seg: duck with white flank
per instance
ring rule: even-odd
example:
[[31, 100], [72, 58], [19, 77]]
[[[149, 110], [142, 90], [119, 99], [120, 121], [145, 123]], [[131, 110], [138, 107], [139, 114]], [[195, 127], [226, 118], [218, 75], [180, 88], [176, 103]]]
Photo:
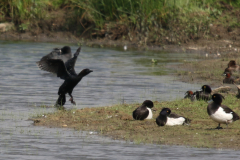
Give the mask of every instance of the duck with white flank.
[[65, 94], [68, 93], [71, 98], [68, 100], [73, 104], [75, 105], [76, 104], [74, 100], [73, 99], [72, 92], [75, 86], [80, 82], [82, 78], [92, 72], [92, 70], [88, 69], [83, 69], [78, 75], [75, 71], [75, 69], [74, 69], [77, 58], [81, 49], [81, 47], [79, 47], [74, 55], [74, 57], [65, 62], [61, 59], [51, 59], [47, 56], [44, 57], [38, 62], [37, 63], [40, 69], [53, 73], [57, 74], [57, 77], [59, 77], [64, 80], [65, 80], [63, 84], [59, 87], [59, 89], [58, 93], [59, 97], [56, 103], [56, 105], [60, 105], [61, 106], [65, 104], [66, 100]]
[[212, 97], [213, 102], [209, 103], [207, 110], [208, 114], [212, 120], [218, 123], [219, 123], [218, 127], [215, 129], [222, 129], [222, 127], [220, 127], [221, 122], [222, 124], [226, 124], [228, 128], [228, 124], [239, 119], [239, 116], [233, 111], [228, 107], [224, 105], [220, 104], [222, 103], [222, 99], [224, 99], [224, 97], [220, 94], [213, 94]]
[[153, 102], [150, 100], [145, 100], [142, 104], [142, 105], [137, 108], [137, 109], [133, 111], [132, 115], [135, 120], [141, 120], [148, 119], [152, 119], [152, 115], [153, 116], [151, 108], [155, 107], [154, 106]]
[[158, 126], [163, 126], [165, 125], [170, 126], [179, 125], [188, 124], [192, 121], [191, 120], [182, 116], [180, 116], [174, 113], [171, 113], [171, 110], [168, 108], [163, 108], [160, 113], [158, 117], [156, 118], [156, 122]]
[[211, 94], [212, 90], [210, 86], [206, 85], [204, 85], [202, 86], [200, 91], [196, 91], [195, 93], [197, 101], [198, 100], [202, 100], [207, 101], [211, 100]]

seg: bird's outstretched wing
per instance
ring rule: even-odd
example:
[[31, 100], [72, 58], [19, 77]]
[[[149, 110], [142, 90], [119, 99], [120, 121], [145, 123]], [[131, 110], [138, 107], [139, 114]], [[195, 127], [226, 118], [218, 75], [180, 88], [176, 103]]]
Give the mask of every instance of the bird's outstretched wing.
[[45, 59], [40, 61], [42, 62], [40, 63], [38, 63], [39, 68], [46, 71], [56, 74], [57, 74], [57, 77], [61, 77], [60, 78], [65, 80], [66, 79], [70, 76], [69, 72], [67, 71], [63, 61], [60, 59]]
[[47, 60], [52, 59], [61, 59], [64, 63], [70, 59], [72, 58], [72, 56], [71, 52], [61, 52], [63, 51], [59, 48], [54, 48], [53, 51], [46, 55], [42, 57], [40, 61], [36, 62], [39, 68], [42, 70], [49, 71], [44, 69], [47, 68], [51, 67], [46, 65], [49, 65], [45, 62], [47, 62]]
[[73, 58], [69, 59], [65, 64], [67, 71], [72, 75], [77, 76], [77, 75], [74, 68], [75, 66], [76, 61], [81, 50], [81, 47], [79, 47], [75, 53]]

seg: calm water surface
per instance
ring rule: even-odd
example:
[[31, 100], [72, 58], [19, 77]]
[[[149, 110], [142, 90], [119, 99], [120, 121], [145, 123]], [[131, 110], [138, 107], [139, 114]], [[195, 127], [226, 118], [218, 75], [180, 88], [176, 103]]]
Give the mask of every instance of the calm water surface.
[[[42, 105], [53, 105], [57, 99], [57, 95], [58, 87], [62, 84], [62, 80], [53, 75], [38, 69], [35, 62], [48, 53], [55, 47], [61, 47], [67, 44], [11, 42], [0, 41], [0, 74], [1, 78], [0, 85], [0, 146], [0, 159], [109, 159], [184, 159], [188, 158], [193, 159], [234, 159], [239, 158], [240, 152], [228, 150], [200, 149], [175, 146], [151, 145], [138, 145], [128, 142], [112, 140], [108, 138], [99, 136], [95, 133], [90, 132], [74, 131], [71, 129], [65, 129], [40, 127], [36, 127], [27, 119], [40, 114], [44, 115], [47, 112], [54, 111], [54, 108], [45, 109], [36, 107]], [[170, 69], [162, 69], [165, 65], [170, 66], [184, 61], [185, 60], [190, 61], [196, 59], [197, 55], [188, 54], [161, 53], [146, 51], [145, 52], [116, 50], [83, 47], [75, 68], [78, 73], [85, 68], [89, 68], [94, 71], [83, 79], [73, 91], [73, 95], [77, 104], [74, 108], [94, 107], [110, 105], [118, 103], [126, 103], [141, 102], [147, 99], [162, 101], [182, 98], [184, 93], [189, 89], [195, 90], [200, 88], [201, 84], [195, 85], [179, 82], [175, 79], [164, 74], [170, 74], [174, 71]], [[152, 57], [159, 62], [157, 65], [151, 64]], [[74, 107], [68, 101], [64, 107], [69, 108]], [[78, 46], [70, 45], [74, 54]]]

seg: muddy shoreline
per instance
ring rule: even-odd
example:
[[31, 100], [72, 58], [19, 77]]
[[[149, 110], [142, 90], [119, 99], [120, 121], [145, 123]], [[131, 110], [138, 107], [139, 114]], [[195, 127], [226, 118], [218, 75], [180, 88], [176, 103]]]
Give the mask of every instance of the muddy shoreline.
[[44, 33], [40, 34], [34, 35], [30, 32], [22, 33], [12, 31], [10, 32], [0, 33], [0, 40], [13, 41], [24, 41], [45, 42], [73, 44], [80, 45], [84, 45], [92, 47], [101, 47], [101, 48], [105, 47], [114, 48], [119, 47], [123, 48], [126, 44], [128, 48], [132, 48], [138, 50], [146, 50], [161, 51], [165, 51], [181, 53], [192, 53], [209, 54], [209, 56], [213, 55], [217, 53], [225, 54], [229, 52], [240, 52], [240, 42], [235, 41], [227, 39], [215, 40], [202, 40], [192, 41], [188, 43], [184, 43], [180, 45], [172, 44], [164, 43], [166, 44], [157, 45], [153, 43], [144, 44], [140, 44], [136, 41], [122, 40], [111, 40], [107, 38], [93, 39], [75, 36], [75, 35], [69, 32], [52, 32], [45, 34]]
[[[75, 130], [89, 131], [90, 132], [95, 131], [102, 136], [108, 136], [114, 139], [129, 141], [138, 144], [150, 144], [173, 145], [181, 145], [200, 148], [208, 148], [229, 149], [240, 150], [240, 139], [238, 138], [240, 134], [240, 127], [237, 121], [229, 125], [229, 129], [224, 125], [221, 126], [225, 129], [219, 130], [216, 129], [217, 123], [211, 120], [207, 114], [206, 108], [207, 104], [203, 101], [192, 102], [188, 100], [179, 100], [168, 102], [154, 102], [154, 106], [153, 119], [140, 121], [133, 120], [132, 115], [133, 110], [141, 104], [129, 104], [115, 105], [106, 107], [86, 108], [81, 109], [61, 110], [31, 119], [34, 123], [35, 126], [39, 126], [63, 128], [72, 128]], [[161, 127], [157, 126], [155, 120], [161, 110], [165, 106], [171, 107], [172, 112], [179, 114], [191, 119], [192, 121], [190, 125], [178, 126], [165, 126]], [[235, 112], [239, 113], [239, 101], [232, 95], [224, 95], [227, 97], [224, 104], [231, 105], [231, 107]]]

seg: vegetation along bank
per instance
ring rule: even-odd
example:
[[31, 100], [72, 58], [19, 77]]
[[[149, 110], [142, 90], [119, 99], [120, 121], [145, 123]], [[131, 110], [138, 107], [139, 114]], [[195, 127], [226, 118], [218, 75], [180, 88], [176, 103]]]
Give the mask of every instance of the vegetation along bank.
[[203, 47], [214, 45], [211, 47], [219, 47], [219, 43], [213, 44], [221, 41], [221, 46], [232, 44], [236, 46], [240, 46], [238, 42], [240, 38], [239, 34], [239, 28], [240, 24], [239, 20], [240, 12], [239, 13], [240, 3], [238, 0], [168, 0], [112, 0], [19, 0], [2, 0], [0, 3], [0, 39], [32, 39], [40, 41], [61, 41], [85, 43], [92, 41], [99, 41], [104, 44], [108, 44], [110, 40], [114, 42], [113, 44], [121, 45], [124, 43], [132, 44], [137, 47], [142, 46], [155, 46], [164, 48], [167, 45], [192, 45], [197, 44]]

